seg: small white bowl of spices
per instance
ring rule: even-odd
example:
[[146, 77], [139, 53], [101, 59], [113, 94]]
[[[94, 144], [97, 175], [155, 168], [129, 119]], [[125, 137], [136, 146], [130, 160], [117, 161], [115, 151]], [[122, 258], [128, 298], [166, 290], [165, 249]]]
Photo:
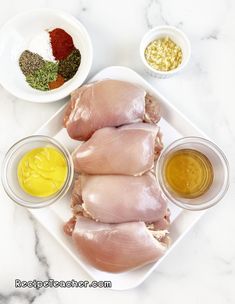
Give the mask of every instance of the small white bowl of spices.
[[67, 96], [84, 82], [90, 70], [92, 62], [93, 54], [91, 41], [88, 33], [84, 26], [73, 16], [65, 12], [55, 9], [41, 8], [23, 12], [10, 19], [0, 30], [0, 84], [11, 93], [18, 98], [34, 102], [44, 103], [57, 101]]
[[180, 30], [174, 27], [170, 26], [160, 26], [152, 29], [145, 34], [140, 44], [140, 55], [145, 68], [146, 72], [150, 74], [151, 76], [161, 78], [167, 78], [172, 76], [178, 73], [185, 67], [188, 62], [190, 58], [191, 52], [191, 48], [189, 40], [185, 34]]

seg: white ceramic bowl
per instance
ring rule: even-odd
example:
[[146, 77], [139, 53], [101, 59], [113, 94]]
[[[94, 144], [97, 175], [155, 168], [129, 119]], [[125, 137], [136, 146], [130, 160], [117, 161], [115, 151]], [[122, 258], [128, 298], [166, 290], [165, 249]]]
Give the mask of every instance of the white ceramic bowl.
[[[185, 67], [188, 62], [190, 58], [191, 52], [191, 48], [189, 40], [185, 34], [180, 30], [175, 27], [169, 26], [158, 26], [148, 31], [144, 36], [141, 41], [140, 46], [140, 56], [145, 68], [147, 73], [154, 77], [163, 78], [167, 78], [172, 76], [176, 74], [181, 71]], [[145, 57], [145, 50], [149, 43], [156, 39], [161, 38], [166, 36], [170, 37], [175, 43], [181, 47], [182, 51], [182, 62], [176, 69], [169, 71], [163, 71], [157, 70], [150, 66], [147, 61]]]
[[[10, 92], [18, 98], [34, 102], [38, 102], [42, 103], [51, 102], [61, 99], [67, 96], [84, 82], [91, 68], [93, 54], [91, 40], [84, 26], [74, 17], [62, 11], [51, 9], [36, 9], [19, 14], [8, 21], [0, 30], [0, 82], [4, 88]], [[30, 41], [35, 35], [46, 29], [52, 29], [54, 28], [62, 28], [72, 36], [75, 47], [79, 49], [81, 54], [81, 63], [74, 77], [59, 88], [49, 91], [41, 91], [31, 88], [25, 80], [25, 77], [21, 71], [18, 62], [20, 54], [27, 48]]]

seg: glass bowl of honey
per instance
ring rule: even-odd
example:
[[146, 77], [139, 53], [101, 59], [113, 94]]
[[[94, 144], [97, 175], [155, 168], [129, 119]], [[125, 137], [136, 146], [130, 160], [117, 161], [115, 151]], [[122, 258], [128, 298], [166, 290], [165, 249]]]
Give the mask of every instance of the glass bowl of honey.
[[223, 197], [227, 191], [229, 184], [229, 165], [226, 157], [220, 148], [212, 142], [206, 139], [198, 137], [186, 137], [177, 140], [164, 149], [159, 158], [156, 169], [156, 173], [161, 188], [166, 197], [173, 203], [182, 208], [190, 210], [201, 210], [209, 208], [219, 202]]

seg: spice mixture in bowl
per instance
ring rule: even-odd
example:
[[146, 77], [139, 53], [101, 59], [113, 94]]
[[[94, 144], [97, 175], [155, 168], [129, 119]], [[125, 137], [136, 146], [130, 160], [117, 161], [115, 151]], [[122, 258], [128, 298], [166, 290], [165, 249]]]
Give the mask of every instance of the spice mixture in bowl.
[[[79, 68], [81, 60], [81, 55], [79, 50], [75, 47], [71, 36], [61, 28], [57, 28], [52, 30], [44, 30], [31, 41], [29, 45], [29, 50], [23, 51], [19, 58], [19, 65], [23, 74], [24, 74], [29, 85], [35, 89], [45, 91], [55, 89], [63, 85], [67, 81], [73, 78]], [[30, 51], [31, 48], [35, 49], [35, 52]]]
[[6, 23], [0, 31], [0, 62], [1, 66], [0, 77], [0, 82], [6, 89], [19, 98], [35, 102], [49, 102], [58, 100], [67, 96], [84, 82], [89, 72], [92, 61], [92, 45], [88, 33], [82, 24], [74, 17], [66, 13], [57, 10], [47, 9], [39, 9], [37, 10], [29, 11], [18, 15]]

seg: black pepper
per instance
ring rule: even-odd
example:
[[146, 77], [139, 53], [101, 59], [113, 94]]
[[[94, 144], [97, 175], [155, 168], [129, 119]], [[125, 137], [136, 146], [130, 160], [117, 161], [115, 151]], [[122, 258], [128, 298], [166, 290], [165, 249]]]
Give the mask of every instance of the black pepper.
[[19, 59], [19, 65], [24, 75], [26, 76], [30, 75], [34, 73], [42, 67], [45, 63], [45, 62], [41, 56], [35, 53], [28, 51], [30, 50], [25, 50], [21, 55]]

